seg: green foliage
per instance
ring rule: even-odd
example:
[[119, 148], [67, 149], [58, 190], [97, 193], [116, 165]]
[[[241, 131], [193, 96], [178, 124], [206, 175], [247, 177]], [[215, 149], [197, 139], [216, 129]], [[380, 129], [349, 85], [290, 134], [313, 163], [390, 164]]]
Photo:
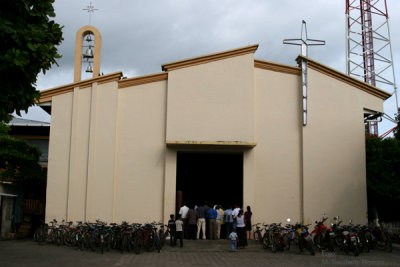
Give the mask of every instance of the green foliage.
[[396, 118], [397, 123], [397, 127], [395, 128], [393, 132], [394, 132], [394, 136], [400, 143], [400, 108], [399, 108]]
[[0, 180], [4, 180], [22, 182], [32, 182], [43, 183], [46, 179], [46, 170], [41, 167], [38, 162], [41, 153], [40, 149], [36, 146], [28, 144], [24, 139], [17, 139], [7, 134], [9, 127], [0, 121]]
[[7, 135], [10, 130], [10, 127], [4, 123], [0, 122], [0, 136], [5, 135]]
[[366, 151], [367, 173], [367, 183], [369, 196], [378, 199], [378, 198], [393, 199], [400, 200], [400, 141], [394, 138], [389, 138], [383, 139], [376, 137], [366, 137]]
[[62, 40], [62, 27], [49, 18], [55, 17], [54, 9], [52, 5], [55, 0], [14, 0], [10, 1], [1, 1], [0, 16], [0, 79], [1, 83], [0, 92], [0, 121], [8, 122], [10, 119], [10, 114], [15, 110], [19, 116], [21, 110], [26, 110], [31, 106], [39, 99], [40, 95], [38, 91], [34, 88], [37, 79], [37, 75], [42, 71], [44, 72], [50, 68], [52, 64], [57, 64], [55, 60], [61, 57], [58, 53], [56, 45], [60, 44]]

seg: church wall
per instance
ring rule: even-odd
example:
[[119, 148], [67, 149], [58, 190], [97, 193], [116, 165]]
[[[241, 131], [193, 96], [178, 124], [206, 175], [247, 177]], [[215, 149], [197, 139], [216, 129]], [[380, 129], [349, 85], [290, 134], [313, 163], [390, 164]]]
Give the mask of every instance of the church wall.
[[54, 96], [52, 100], [52, 125], [50, 130], [49, 147], [49, 158], [48, 173], [46, 197], [46, 222], [50, 221], [54, 219], [60, 220], [66, 218], [67, 213], [68, 195], [69, 185], [68, 187], [69, 171], [70, 149], [70, 140], [71, 128], [72, 114], [73, 92], [60, 95]]
[[117, 82], [109, 82], [111, 83], [100, 84], [94, 83], [92, 86], [92, 94], [90, 118], [88, 163], [86, 213], [86, 219], [92, 221], [99, 219], [108, 222], [113, 221], [114, 181], [114, 177], [116, 133], [116, 123], [118, 103], [118, 87]]
[[119, 222], [126, 220], [132, 222], [139, 222], [160, 221], [163, 215], [164, 199], [164, 170], [166, 159], [165, 131], [166, 127], [166, 105], [167, 81], [161, 81], [119, 89], [118, 104], [117, 135], [116, 164], [116, 176], [115, 188], [114, 221]]
[[[101, 84], [94, 83], [89, 87], [52, 97], [52, 123], [50, 135], [46, 220], [58, 219], [93, 221], [98, 219], [110, 222], [131, 222], [166, 221], [175, 208], [176, 184], [176, 160], [177, 148], [166, 147], [166, 141], [240, 141], [257, 143], [254, 148], [234, 148], [243, 151], [243, 204], [251, 206], [254, 214], [253, 222], [280, 222], [288, 218], [298, 222], [304, 217], [306, 223], [312, 222], [324, 213], [331, 217], [339, 215], [346, 220], [352, 218], [355, 222], [366, 223], [367, 205], [366, 201], [365, 144], [363, 114], [365, 108], [382, 112], [382, 100], [343, 82], [311, 69], [308, 78], [308, 126], [302, 127], [301, 86], [301, 76], [269, 70], [254, 68], [253, 53], [170, 71], [166, 80], [119, 88], [117, 80]], [[222, 146], [210, 148], [203, 145], [199, 150], [221, 151], [227, 148]]]
[[263, 222], [268, 223], [285, 221], [288, 217], [295, 221], [300, 221], [301, 203], [301, 127], [301, 93], [300, 89], [301, 77], [296, 75], [255, 68], [255, 128], [257, 146], [250, 152], [254, 154], [255, 164], [254, 203], [253, 203], [254, 222]]
[[74, 93], [74, 102], [76, 103], [73, 107], [73, 116], [71, 132], [71, 152], [69, 177], [68, 204], [68, 220], [86, 220], [86, 204], [87, 182], [89, 143], [89, 137], [91, 109], [92, 88], [87, 88], [83, 89], [75, 88]]
[[342, 82], [309, 68], [308, 85], [308, 124], [303, 128], [304, 156], [304, 202], [305, 222], [309, 223], [320, 217], [325, 213], [331, 218], [338, 215], [345, 221], [352, 219], [356, 223], [367, 223], [366, 167], [365, 158], [365, 133], [363, 119], [363, 109], [366, 108], [382, 112], [383, 104], [382, 100]]
[[253, 81], [254, 59], [252, 53], [207, 63], [170, 71], [168, 75], [167, 141], [241, 141], [252, 142], [254, 138], [254, 88]]

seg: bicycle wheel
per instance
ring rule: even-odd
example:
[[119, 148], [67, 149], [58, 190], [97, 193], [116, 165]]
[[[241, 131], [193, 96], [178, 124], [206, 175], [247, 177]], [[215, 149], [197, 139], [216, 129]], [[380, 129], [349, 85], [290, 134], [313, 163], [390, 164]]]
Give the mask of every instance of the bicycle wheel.
[[158, 235], [160, 246], [163, 247], [165, 243], [166, 236], [164, 232], [165, 231], [160, 230]]
[[367, 240], [365, 236], [362, 236], [361, 239], [361, 252], [365, 252], [369, 253], [370, 251], [369, 241]]
[[64, 235], [64, 244], [68, 246], [74, 246], [76, 242], [75, 243], [74, 234], [72, 231], [68, 231], [70, 232], [65, 232]]
[[135, 235], [134, 238], [134, 250], [136, 254], [140, 254], [142, 245], [142, 243], [141, 239], [139, 235]]
[[258, 242], [263, 243], [263, 239], [261, 231], [258, 231], [257, 234], [257, 238]]
[[75, 232], [74, 235], [74, 237], [75, 243], [79, 250], [83, 250], [84, 248], [84, 238], [83, 234], [79, 232]]
[[87, 233], [84, 233], [83, 240], [83, 244], [84, 248], [89, 249], [91, 248], [90, 242], [91, 238], [91, 234], [89, 232], [85, 232]]
[[154, 243], [156, 250], [157, 248], [158, 253], [160, 253], [161, 247], [161, 243], [160, 239], [156, 234], [155, 237], [155, 243]]
[[290, 251], [290, 248], [291, 244], [289, 243], [291, 243], [289, 238], [285, 235], [283, 238], [283, 240], [286, 245], [284, 249], [288, 251], [289, 249]]
[[268, 249], [270, 246], [270, 241], [268, 237], [267, 236], [266, 234], [262, 240], [263, 246], [264, 249]]
[[96, 251], [97, 244], [96, 235], [92, 234], [91, 236], [90, 234], [90, 238], [89, 242], [90, 248], [92, 251]]
[[34, 242], [38, 242], [39, 238], [39, 228], [37, 229], [36, 230], [33, 236], [33, 240]]
[[149, 238], [145, 243], [145, 247], [148, 252], [150, 252], [154, 251], [155, 247], [155, 242], [153, 238]]
[[272, 253], [276, 253], [278, 248], [278, 241], [277, 243], [274, 236], [272, 239], [271, 237], [270, 243], [271, 251]]
[[392, 241], [389, 234], [388, 233], [384, 233], [384, 235], [385, 241], [384, 239], [385, 245], [385, 250], [388, 252], [392, 252]]
[[124, 234], [122, 238], [121, 249], [121, 253], [125, 253], [123, 252], [128, 251], [129, 241], [128, 235], [126, 233], [125, 236]]
[[99, 239], [99, 243], [101, 254], [104, 254], [104, 236], [105, 235], [101, 234], [99, 236], [100, 241]]
[[47, 230], [42, 230], [39, 232], [38, 241], [39, 245], [45, 245], [47, 242]]
[[112, 236], [110, 235], [106, 235], [104, 239], [104, 245], [107, 251], [110, 251], [111, 250], [112, 242]]

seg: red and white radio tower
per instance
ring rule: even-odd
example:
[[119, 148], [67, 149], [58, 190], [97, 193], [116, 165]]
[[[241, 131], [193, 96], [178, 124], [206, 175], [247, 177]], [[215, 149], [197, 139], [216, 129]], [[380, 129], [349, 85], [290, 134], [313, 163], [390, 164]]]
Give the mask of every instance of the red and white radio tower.
[[[386, 0], [346, 0], [346, 50], [347, 54], [346, 61], [347, 62], [346, 69], [348, 75], [360, 78], [374, 87], [379, 83], [393, 87], [396, 104], [396, 112], [398, 109], [397, 88], [396, 86], [392, 52], [389, 25], [389, 18]], [[371, 115], [373, 119], [368, 122], [369, 134], [378, 135], [378, 130], [376, 116]]]

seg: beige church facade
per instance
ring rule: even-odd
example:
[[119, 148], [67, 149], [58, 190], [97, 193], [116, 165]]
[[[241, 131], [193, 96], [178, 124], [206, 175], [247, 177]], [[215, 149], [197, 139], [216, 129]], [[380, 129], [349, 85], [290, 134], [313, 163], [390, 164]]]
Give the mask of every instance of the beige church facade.
[[[289, 217], [294, 221], [312, 222], [326, 213], [331, 217], [338, 215], [345, 220], [352, 218], [355, 222], [366, 223], [367, 214], [364, 112], [383, 112], [383, 101], [391, 95], [378, 89], [307, 58], [298, 57], [298, 60], [307, 60], [308, 86], [307, 126], [302, 125], [302, 77], [300, 68], [254, 59], [257, 44], [236, 49], [165, 64], [161, 73], [125, 79], [120, 72], [100, 76], [47, 90], [41, 92], [41, 105], [51, 105], [51, 122], [47, 189], [46, 220], [58, 219], [92, 221], [98, 219], [110, 222], [128, 222], [167, 221], [170, 213], [174, 213], [179, 183], [186, 183], [179, 177], [180, 157], [187, 155], [226, 155], [229, 163], [229, 155], [239, 155], [239, 166], [232, 166], [239, 174], [239, 180], [232, 181], [223, 175], [214, 178], [208, 189], [218, 183], [220, 192], [234, 188], [239, 190], [239, 197], [231, 200], [252, 208], [255, 222], [280, 222]], [[188, 200], [202, 181], [201, 176], [194, 184], [192, 192], [183, 194]], [[199, 171], [209, 168], [205, 165], [196, 167]], [[217, 162], [210, 172], [219, 171]], [[230, 201], [228, 193], [223, 200]]]

